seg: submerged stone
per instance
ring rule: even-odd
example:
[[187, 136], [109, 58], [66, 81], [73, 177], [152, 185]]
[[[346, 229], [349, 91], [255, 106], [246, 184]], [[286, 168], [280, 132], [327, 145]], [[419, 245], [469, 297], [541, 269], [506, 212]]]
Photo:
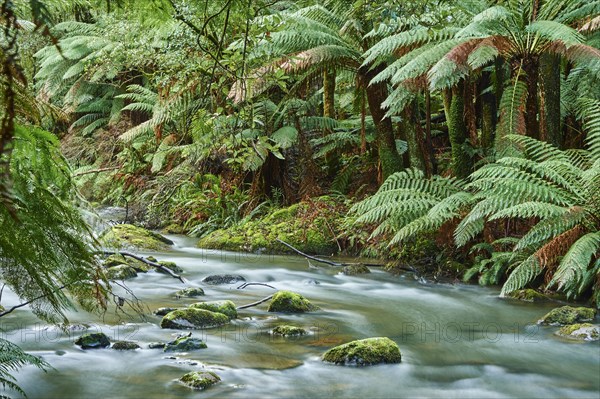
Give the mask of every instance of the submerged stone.
[[107, 278], [111, 280], [125, 280], [137, 277], [137, 272], [131, 267], [127, 265], [120, 265], [111, 267], [106, 270]]
[[181, 297], [186, 297], [191, 298], [200, 296], [204, 296], [205, 294], [203, 289], [198, 287], [190, 287], [183, 289], [176, 292], [176, 296]]
[[105, 233], [101, 239], [106, 246], [127, 247], [133, 247], [137, 249], [144, 249], [157, 251], [169, 249], [173, 242], [165, 237], [161, 235], [140, 227], [129, 224], [119, 224], [112, 227], [109, 231]]
[[600, 326], [596, 326], [588, 323], [581, 324], [575, 324], [563, 326], [556, 334], [560, 336], [572, 339], [589, 341], [593, 341], [600, 340]]
[[173, 310], [178, 310], [179, 308], [166, 307], [163, 307], [156, 309], [154, 312], [155, 315], [160, 316], [164, 316], [170, 312], [175, 311]]
[[282, 325], [275, 327], [272, 331], [274, 335], [289, 336], [295, 336], [306, 335], [307, 331], [303, 328], [289, 325]]
[[164, 316], [160, 324], [161, 328], [182, 329], [199, 329], [219, 327], [228, 323], [230, 318], [221, 313], [217, 313], [202, 309], [187, 308], [173, 311]]
[[118, 341], [114, 343], [113, 342], [112, 349], [119, 350], [132, 350], [139, 349], [140, 347], [137, 343], [129, 341]]
[[79, 346], [83, 349], [89, 349], [102, 348], [110, 346], [110, 341], [108, 337], [103, 333], [87, 333], [80, 336], [74, 343]]
[[204, 371], [200, 372], [192, 372], [188, 373], [181, 377], [179, 381], [185, 385], [193, 389], [198, 390], [202, 390], [207, 388], [221, 381], [220, 377], [216, 373], [208, 371]]
[[300, 313], [314, 311], [319, 309], [319, 307], [313, 304], [307, 299], [301, 295], [290, 291], [279, 291], [274, 295], [268, 308], [268, 312], [296, 313]]
[[370, 269], [366, 266], [362, 264], [359, 264], [355, 265], [343, 266], [341, 273], [347, 275], [355, 275], [371, 273]]
[[165, 343], [161, 342], [155, 342], [148, 344], [148, 348], [151, 349], [163, 349], [166, 345]]
[[243, 276], [239, 275], [224, 274], [212, 275], [206, 277], [201, 281], [210, 285], [214, 285], [233, 284], [239, 282], [244, 282], [247, 280]]
[[401, 353], [396, 343], [387, 337], [377, 337], [353, 341], [333, 348], [329, 350], [323, 355], [322, 360], [328, 362], [343, 365], [352, 365], [363, 366], [384, 363], [388, 364], [401, 362]]
[[538, 324], [551, 325], [566, 325], [578, 323], [592, 320], [595, 316], [596, 310], [591, 308], [581, 307], [576, 308], [569, 306], [564, 306], [559, 308], [555, 308], [538, 321]]
[[[184, 270], [178, 266], [177, 266], [175, 262], [167, 261], [158, 261], [160, 262], [155, 262], [177, 274], [182, 273]], [[156, 272], [164, 274], [168, 274], [169, 273], [159, 268], [155, 268]]]
[[510, 298], [519, 300], [527, 302], [538, 302], [550, 300], [547, 296], [535, 290], [531, 289], [523, 289], [521, 290], [517, 290], [509, 293], [509, 294], [505, 295]]
[[229, 300], [224, 300], [222, 301], [210, 301], [195, 303], [189, 306], [193, 308], [209, 310], [210, 311], [224, 314], [230, 319], [236, 319], [238, 314], [235, 304]]
[[164, 347], [163, 352], [187, 352], [195, 350], [203, 349], [207, 348], [207, 344], [200, 339], [194, 338], [188, 336], [184, 337], [180, 337], [172, 341], [167, 343]]

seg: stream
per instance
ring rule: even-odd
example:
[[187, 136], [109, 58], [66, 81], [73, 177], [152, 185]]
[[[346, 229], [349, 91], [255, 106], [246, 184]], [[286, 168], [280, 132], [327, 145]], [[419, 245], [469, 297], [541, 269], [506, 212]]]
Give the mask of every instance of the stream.
[[[372, 274], [351, 277], [338, 274], [339, 269], [323, 265], [311, 268], [302, 257], [247, 254], [197, 249], [194, 239], [178, 236], [167, 236], [176, 242], [172, 252], [151, 253], [160, 260], [175, 261], [183, 270], [189, 286], [200, 286], [207, 292], [205, 297], [176, 299], [174, 293], [186, 285], [166, 275], [151, 271], [125, 282], [147, 308], [146, 320], [108, 313], [104, 317], [79, 311], [68, 314], [72, 324], [87, 323], [90, 331], [102, 331], [112, 339], [134, 340], [143, 348], [133, 351], [118, 351], [110, 349], [83, 350], [72, 343], [83, 331], [64, 332], [40, 321], [25, 307], [1, 319], [2, 335], [44, 359], [54, 367], [46, 373], [33, 367], [26, 367], [16, 374], [18, 383], [31, 398], [166, 398], [216, 397], [239, 398], [297, 397], [357, 397], [380, 398], [420, 397], [459, 398], [598, 398], [600, 390], [600, 342], [573, 342], [555, 336], [556, 327], [540, 327], [535, 322], [558, 303], [536, 304], [498, 299], [499, 290], [471, 285], [425, 283], [417, 280], [409, 273], [397, 277], [372, 267]], [[204, 339], [209, 348], [188, 353], [164, 353], [159, 349], [147, 349], [148, 342], [171, 341], [176, 331], [159, 328], [160, 317], [151, 314], [158, 307], [179, 307], [203, 300], [229, 299], [240, 305], [254, 302], [275, 292], [266, 286], [249, 286], [241, 291], [235, 288], [240, 284], [209, 286], [200, 281], [209, 274], [241, 274], [249, 282], [265, 282], [279, 289], [298, 292], [320, 307], [320, 311], [300, 315], [267, 313], [267, 303], [240, 311], [239, 319], [222, 328], [193, 332], [193, 336]], [[319, 357], [329, 348], [352, 340], [386, 335], [398, 344], [402, 353], [402, 364], [365, 367], [344, 367], [323, 363]], [[190, 390], [176, 381], [185, 373], [204, 369], [215, 371], [223, 382], [200, 392]], [[291, 324], [310, 329], [310, 335], [294, 338], [273, 337], [268, 331], [278, 324]], [[18, 303], [18, 298], [7, 291], [4, 304]]]

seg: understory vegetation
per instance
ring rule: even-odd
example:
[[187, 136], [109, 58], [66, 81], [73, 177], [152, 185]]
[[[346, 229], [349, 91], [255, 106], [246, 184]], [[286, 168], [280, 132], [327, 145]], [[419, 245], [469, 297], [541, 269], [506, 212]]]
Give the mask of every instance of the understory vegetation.
[[[198, 237], [200, 246], [232, 250], [280, 252], [286, 250], [277, 240], [282, 240], [310, 253], [384, 258], [393, 272], [408, 263], [427, 275], [452, 277], [502, 287], [501, 296], [526, 288], [555, 292], [600, 306], [600, 1], [562, 0], [483, 0], [345, 1], [225, 0], [217, 3], [179, 0], [32, 0], [17, 2], [1, 0], [0, 97], [0, 266], [2, 281], [46, 321], [64, 322], [64, 310], [78, 303], [91, 310], [105, 310], [112, 291], [94, 256], [99, 247], [80, 210], [99, 205], [127, 207], [127, 220], [151, 228]], [[0, 341], [6, 347], [0, 360], [0, 385], [16, 389], [8, 372], [23, 364], [47, 365]]]

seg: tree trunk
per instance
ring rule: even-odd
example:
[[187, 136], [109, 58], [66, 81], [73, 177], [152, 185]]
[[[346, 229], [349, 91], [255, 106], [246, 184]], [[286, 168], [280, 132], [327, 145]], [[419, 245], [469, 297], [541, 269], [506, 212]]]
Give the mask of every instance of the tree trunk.
[[493, 148], [495, 130], [497, 121], [497, 102], [496, 97], [492, 91], [490, 91], [492, 82], [491, 72], [487, 72], [483, 71], [479, 86], [479, 93], [485, 92], [480, 94], [481, 112], [481, 145], [486, 153]]
[[451, 146], [452, 160], [451, 165], [455, 176], [459, 178], [465, 178], [471, 173], [472, 167], [472, 161], [470, 156], [465, 150], [465, 146], [468, 136], [467, 128], [464, 117], [465, 111], [464, 88], [465, 82], [461, 80], [452, 90], [452, 94], [446, 117], [448, 126], [449, 138]]
[[335, 101], [336, 77], [336, 73], [335, 68], [331, 70], [327, 70], [323, 72], [323, 116], [330, 118], [335, 119]]
[[431, 103], [430, 94], [429, 90], [425, 89], [425, 96], [426, 128], [425, 132], [426, 138], [426, 144], [427, 152], [429, 155], [429, 161], [431, 165], [431, 174], [434, 175], [438, 173], [437, 162], [434, 151], [431, 133]]
[[542, 139], [560, 148], [562, 147], [561, 120], [561, 114], [560, 101], [561, 91], [560, 58], [552, 54], [543, 54], [540, 59], [541, 89], [541, 93], [540, 122], [542, 134]]
[[422, 132], [416, 127], [419, 123], [416, 116], [417, 106], [416, 101], [407, 106], [404, 110], [402, 114], [401, 128], [404, 133], [408, 147], [408, 158], [410, 167], [418, 169], [427, 173], [427, 169], [424, 157], [423, 145]]
[[526, 106], [525, 126], [527, 136], [538, 139], [540, 139], [540, 125], [538, 121], [538, 111], [539, 107], [538, 100], [538, 86], [539, 74], [538, 61], [533, 58], [525, 60], [523, 67], [526, 75], [526, 80], [528, 91]]
[[380, 180], [384, 180], [389, 176], [397, 171], [401, 170], [402, 164], [401, 158], [397, 151], [392, 123], [391, 119], [385, 116], [385, 111], [380, 107], [388, 96], [387, 83], [370, 84], [371, 80], [387, 66], [381, 63], [378, 67], [371, 69], [368, 67], [360, 67], [359, 72], [362, 78], [361, 80], [365, 86], [369, 108], [376, 127], [376, 138], [382, 175]]

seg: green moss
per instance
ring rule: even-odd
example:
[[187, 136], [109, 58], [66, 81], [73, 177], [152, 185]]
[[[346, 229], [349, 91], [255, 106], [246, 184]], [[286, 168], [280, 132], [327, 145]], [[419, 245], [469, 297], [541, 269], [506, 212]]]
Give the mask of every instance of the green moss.
[[87, 333], [80, 336], [75, 342], [75, 344], [82, 347], [83, 349], [102, 348], [110, 346], [110, 341], [108, 337], [103, 333]]
[[187, 308], [173, 311], [164, 316], [160, 324], [161, 328], [184, 329], [199, 329], [219, 327], [228, 323], [229, 322], [229, 318], [223, 314], [217, 313], [202, 309]]
[[198, 309], [203, 309], [218, 313], [221, 313], [225, 315], [230, 319], [234, 319], [237, 318], [237, 310], [235, 305], [232, 301], [228, 300], [222, 301], [211, 301], [195, 303], [189, 306]]
[[183, 289], [176, 292], [176, 296], [181, 297], [186, 297], [191, 298], [200, 296], [204, 296], [205, 294], [203, 289], [198, 287], [190, 287]]
[[378, 337], [354, 341], [335, 347], [329, 350], [323, 355], [322, 360], [331, 363], [347, 365], [356, 365], [361, 366], [382, 363], [401, 363], [401, 354], [397, 344], [388, 338], [384, 337]]
[[295, 336], [306, 335], [307, 331], [304, 329], [299, 327], [287, 325], [281, 325], [276, 327], [275, 327], [272, 332], [274, 335], [291, 336]]
[[[176, 263], [168, 261], [159, 261], [157, 263], [166, 268], [177, 274], [181, 273], [184, 271], [180, 267], [176, 265]], [[154, 268], [158, 273], [167, 274], [166, 272], [158, 268]]]
[[140, 347], [137, 343], [129, 341], [117, 341], [112, 345], [112, 349], [119, 350], [132, 350], [139, 349]]
[[354, 275], [370, 273], [370, 269], [366, 266], [362, 264], [359, 264], [355, 265], [351, 265], [343, 267], [341, 273], [347, 275]]
[[213, 372], [205, 371], [200, 372], [192, 372], [188, 373], [181, 377], [179, 381], [190, 388], [198, 390], [202, 390], [207, 388], [221, 381], [219, 376]]
[[108, 268], [120, 265], [128, 265], [128, 261], [127, 260], [123, 255], [119, 254], [115, 254], [108, 256], [103, 262], [103, 266], [107, 268]]
[[175, 223], [172, 223], [162, 229], [162, 232], [168, 234], [185, 234], [185, 230], [183, 226], [180, 225]]
[[101, 237], [101, 241], [107, 246], [122, 248], [132, 247], [138, 249], [142, 249], [158, 251], [168, 250], [173, 243], [172, 241], [161, 235], [140, 227], [128, 224], [120, 224], [114, 226]]
[[188, 336], [184, 337], [180, 337], [170, 342], [165, 345], [163, 351], [166, 352], [187, 352], [195, 350], [203, 349], [207, 348], [207, 344], [200, 339], [194, 338]]
[[296, 313], [300, 313], [314, 311], [319, 309], [317, 306], [313, 305], [310, 301], [299, 294], [288, 291], [279, 291], [274, 295], [268, 308], [268, 312]]
[[111, 280], [125, 280], [137, 277], [136, 271], [128, 265], [120, 265], [111, 267], [106, 270], [107, 278]]
[[169, 313], [173, 311], [180, 309], [178, 308], [166, 307], [163, 307], [156, 309], [154, 312], [155, 315], [160, 316], [164, 316]]
[[573, 339], [586, 340], [596, 340], [600, 339], [600, 327], [587, 323], [577, 324], [568, 325], [561, 327], [557, 334], [561, 336]]
[[521, 290], [514, 291], [508, 294], [507, 297], [523, 301], [530, 302], [534, 302], [547, 301], [549, 298], [545, 295], [538, 292], [532, 289], [525, 289]]
[[595, 316], [597, 310], [590, 308], [580, 307], [576, 308], [568, 306], [559, 307], [554, 309], [548, 313], [538, 322], [539, 324], [554, 325], [565, 325], [574, 324], [580, 322], [592, 320]]

